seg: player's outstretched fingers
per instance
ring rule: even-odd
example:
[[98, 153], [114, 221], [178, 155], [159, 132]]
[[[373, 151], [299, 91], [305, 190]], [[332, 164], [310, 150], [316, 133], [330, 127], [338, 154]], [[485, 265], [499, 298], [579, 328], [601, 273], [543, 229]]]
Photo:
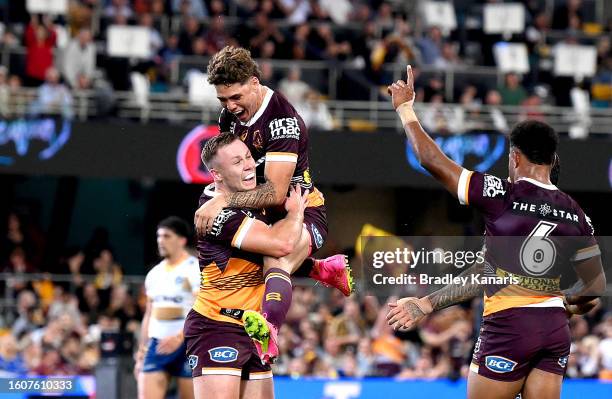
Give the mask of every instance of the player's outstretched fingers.
[[413, 87], [414, 83], [414, 78], [412, 69], [411, 65], [407, 65], [407, 78], [406, 82], [409, 87]]

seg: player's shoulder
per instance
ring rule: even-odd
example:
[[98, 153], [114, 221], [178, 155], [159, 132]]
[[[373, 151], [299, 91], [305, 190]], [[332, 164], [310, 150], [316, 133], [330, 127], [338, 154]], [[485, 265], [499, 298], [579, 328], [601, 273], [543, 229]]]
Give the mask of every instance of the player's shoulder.
[[150, 280], [156, 278], [161, 274], [163, 274], [164, 270], [163, 266], [165, 261], [164, 259], [156, 264], [147, 272], [146, 277], [146, 278]]
[[590, 217], [586, 213], [578, 202], [569, 194], [559, 189], [559, 194], [564, 198], [567, 208], [571, 209], [577, 215], [579, 219], [579, 223], [585, 228], [587, 233], [594, 235], [594, 229], [592, 221]]
[[269, 101], [267, 107], [269, 119], [275, 119], [289, 117], [297, 117], [298, 114], [295, 108], [283, 94], [278, 91], [273, 91]]

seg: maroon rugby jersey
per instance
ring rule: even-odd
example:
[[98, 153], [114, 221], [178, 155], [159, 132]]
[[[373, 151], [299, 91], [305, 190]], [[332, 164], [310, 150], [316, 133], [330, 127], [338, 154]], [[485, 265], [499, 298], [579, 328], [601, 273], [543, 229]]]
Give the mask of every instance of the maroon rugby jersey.
[[474, 207], [483, 215], [485, 223], [486, 273], [500, 277], [515, 277], [519, 279], [519, 284], [499, 285], [485, 285], [485, 315], [513, 307], [534, 306], [563, 306], [560, 296], [559, 282], [561, 274], [568, 272], [574, 263], [600, 254], [591, 222], [577, 203], [568, 195], [553, 185], [547, 185], [529, 178], [521, 178], [513, 184], [494, 176], [464, 169], [460, 177], [457, 194], [460, 202]]
[[[264, 291], [262, 267], [263, 263], [263, 256], [241, 250], [241, 244], [251, 226], [257, 220], [267, 223], [262, 211], [233, 208], [224, 208], [215, 219], [211, 231], [203, 236], [198, 236], [197, 245], [202, 279], [199, 292], [193, 307], [195, 311], [211, 319], [243, 325], [242, 323], [220, 313], [221, 308], [260, 310]], [[199, 205], [204, 204], [214, 196], [213, 185], [209, 185], [204, 191], [200, 198]]]
[[295, 109], [282, 94], [267, 88], [267, 93], [260, 108], [248, 122], [244, 123], [225, 108], [222, 109], [219, 121], [219, 127], [221, 132], [229, 131], [238, 136], [248, 146], [257, 164], [257, 176], [259, 184], [264, 181], [264, 169], [266, 161], [277, 161], [296, 162], [296, 167], [290, 183], [295, 184], [300, 184], [303, 188], [312, 191], [313, 184], [310, 175], [308, 153], [308, 144], [309, 138], [308, 131], [302, 119]]

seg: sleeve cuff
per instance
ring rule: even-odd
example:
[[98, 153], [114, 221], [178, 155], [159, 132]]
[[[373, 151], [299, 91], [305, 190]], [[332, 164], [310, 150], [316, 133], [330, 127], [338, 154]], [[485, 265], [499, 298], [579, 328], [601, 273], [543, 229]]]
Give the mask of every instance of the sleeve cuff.
[[246, 217], [241, 224], [232, 241], [232, 246], [236, 247], [236, 248], [240, 249], [243, 241], [254, 222], [256, 220], [253, 218]]
[[298, 155], [294, 153], [282, 152], [269, 152], [267, 153], [266, 154], [266, 162], [288, 162], [297, 163], [298, 157]]
[[570, 260], [574, 262], [576, 262], [588, 259], [602, 254], [598, 245], [593, 245], [593, 246], [578, 250]]
[[469, 201], [468, 196], [470, 179], [473, 172], [466, 169], [463, 169], [460, 176], [457, 189], [457, 197], [461, 205], [468, 205]]

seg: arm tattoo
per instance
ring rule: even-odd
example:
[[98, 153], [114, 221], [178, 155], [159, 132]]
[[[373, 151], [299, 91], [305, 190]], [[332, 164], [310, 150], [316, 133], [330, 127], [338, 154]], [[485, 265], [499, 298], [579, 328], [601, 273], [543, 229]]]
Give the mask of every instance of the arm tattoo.
[[[450, 284], [427, 296], [431, 301], [434, 312], [470, 299], [475, 297], [482, 292], [481, 284], [473, 283], [471, 277], [469, 282], [463, 286], [456, 284]], [[476, 263], [459, 275], [460, 277], [483, 274], [484, 269], [484, 263]]]
[[267, 182], [250, 191], [236, 192], [230, 195], [227, 200], [228, 204], [228, 207], [241, 208], [263, 209], [275, 205], [275, 199], [276, 197], [274, 187], [270, 182]]

